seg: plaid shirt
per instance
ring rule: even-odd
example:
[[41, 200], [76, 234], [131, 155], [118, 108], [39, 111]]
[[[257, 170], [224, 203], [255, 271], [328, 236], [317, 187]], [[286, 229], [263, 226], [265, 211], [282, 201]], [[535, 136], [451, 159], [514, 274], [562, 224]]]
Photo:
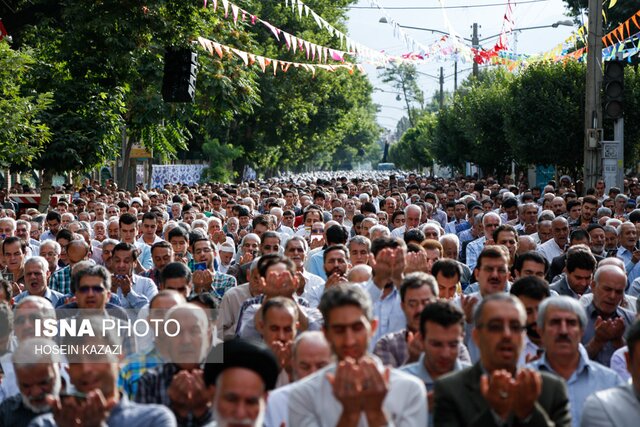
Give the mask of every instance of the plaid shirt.
[[[142, 375], [138, 381], [138, 386], [135, 401], [139, 403], [150, 403], [161, 404], [171, 408], [171, 401], [168, 395], [168, 389], [175, 374], [179, 372], [180, 368], [175, 363], [165, 363], [165, 364], [149, 370]], [[212, 413], [210, 409], [206, 414], [199, 418], [191, 416], [187, 418], [183, 418], [174, 413], [176, 417], [178, 425], [182, 427], [191, 427], [202, 426], [212, 421]]]
[[407, 342], [407, 330], [403, 328], [403, 330], [387, 334], [380, 338], [376, 344], [373, 353], [381, 359], [384, 365], [390, 365], [395, 368], [402, 366], [409, 360], [409, 354]]
[[118, 387], [132, 399], [135, 398], [138, 388], [138, 382], [141, 376], [147, 371], [154, 368], [163, 363], [163, 359], [162, 357], [155, 347], [145, 353], [136, 353], [126, 358], [122, 363], [118, 380]]
[[71, 293], [71, 266], [67, 266], [54, 272], [50, 279], [49, 284], [49, 288], [65, 295]]
[[222, 298], [227, 290], [233, 287], [237, 286], [237, 282], [236, 278], [230, 275], [216, 271], [213, 279], [212, 287], [219, 298]]

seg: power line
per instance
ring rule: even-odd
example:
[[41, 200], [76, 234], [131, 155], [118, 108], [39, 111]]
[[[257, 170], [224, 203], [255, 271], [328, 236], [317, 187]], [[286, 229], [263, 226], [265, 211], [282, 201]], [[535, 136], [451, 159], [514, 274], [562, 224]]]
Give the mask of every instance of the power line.
[[[437, 6], [413, 7], [408, 6], [384, 7], [385, 10], [427, 10], [450, 9], [463, 9], [478, 8], [487, 7], [506, 6], [508, 3], [487, 3], [489, 4], [469, 5], [465, 5], [443, 6], [445, 7]], [[519, 4], [538, 3], [546, 2], [549, 0], [528, 0], [511, 3], [515, 5]], [[348, 9], [379, 9], [378, 7], [370, 6], [349, 6]]]

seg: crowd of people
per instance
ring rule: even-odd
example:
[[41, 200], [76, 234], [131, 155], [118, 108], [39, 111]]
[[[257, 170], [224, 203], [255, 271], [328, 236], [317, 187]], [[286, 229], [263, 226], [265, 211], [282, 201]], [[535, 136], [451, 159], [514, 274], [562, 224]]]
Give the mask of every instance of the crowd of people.
[[[347, 174], [326, 172], [231, 184], [169, 185], [151, 190], [123, 191], [112, 183], [84, 182], [44, 213], [6, 203], [0, 213], [0, 426], [352, 426], [631, 426], [640, 418], [640, 246], [638, 238], [640, 227], [640, 185], [637, 178], [627, 178], [623, 188], [606, 188], [603, 180], [585, 191], [567, 175], [541, 188], [474, 178], [441, 179], [414, 174]], [[105, 326], [132, 323], [161, 323], [165, 328], [142, 332]], [[97, 333], [79, 333], [73, 324]], [[92, 353], [73, 353], [76, 348], [92, 349]], [[177, 334], [166, 329], [177, 324]]]

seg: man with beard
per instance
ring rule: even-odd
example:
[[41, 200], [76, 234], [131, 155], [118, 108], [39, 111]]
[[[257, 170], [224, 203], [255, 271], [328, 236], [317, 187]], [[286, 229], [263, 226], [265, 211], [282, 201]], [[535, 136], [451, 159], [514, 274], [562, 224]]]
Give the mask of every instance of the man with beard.
[[350, 266], [349, 261], [348, 251], [347, 247], [341, 244], [333, 245], [325, 249], [323, 256], [323, 266], [327, 279], [324, 288], [326, 289], [336, 285], [337, 284], [347, 281], [346, 277]]
[[31, 338], [22, 342], [12, 356], [13, 365], [20, 393], [6, 399], [0, 405], [0, 426], [25, 427], [29, 425], [31, 421], [44, 413], [49, 412], [50, 408], [45, 398], [48, 395], [58, 398], [61, 388], [61, 380], [58, 361], [54, 355], [37, 354], [36, 349], [44, 346], [55, 347], [55, 343], [49, 339]]
[[521, 301], [525, 308], [527, 317], [526, 322], [526, 333], [524, 347], [518, 362], [518, 366], [523, 366], [527, 363], [538, 358], [543, 351], [541, 339], [537, 326], [538, 308], [541, 302], [550, 296], [550, 292], [547, 283], [542, 279], [536, 276], [525, 276], [515, 281], [510, 289], [510, 293], [515, 296]]
[[598, 256], [603, 258], [607, 256], [605, 249], [606, 239], [606, 235], [604, 229], [601, 225], [597, 224], [590, 224], [587, 230], [590, 236], [590, 248], [594, 256]]
[[68, 369], [70, 381], [82, 398], [73, 396], [58, 397], [47, 394], [46, 401], [51, 408], [51, 413], [40, 416], [31, 423], [31, 427], [78, 426], [101, 426], [176, 427], [176, 420], [168, 408], [160, 405], [142, 405], [132, 402], [118, 391], [118, 356], [114, 354], [88, 355], [89, 350], [84, 350], [93, 346], [101, 348], [107, 346], [112, 349], [121, 343], [113, 330], [105, 329], [101, 317], [88, 317], [84, 320], [89, 323], [95, 337], [85, 333], [78, 336], [65, 336], [62, 345], [67, 348], [74, 346], [81, 349], [80, 354], [68, 357], [69, 364]]
[[581, 303], [568, 296], [553, 296], [540, 304], [538, 316], [538, 327], [542, 337], [542, 343], [545, 350], [544, 355], [540, 359], [533, 362], [531, 366], [541, 372], [548, 372], [564, 379], [568, 388], [572, 417], [573, 427], [579, 426], [584, 403], [588, 396], [598, 391], [608, 389], [623, 384], [622, 379], [611, 369], [590, 360], [586, 350], [580, 343], [587, 321], [586, 313]]
[[164, 318], [165, 322], [174, 321], [180, 324], [179, 332], [173, 336], [167, 336], [165, 341], [168, 357], [165, 363], [159, 367], [146, 372], [140, 377], [135, 401], [139, 403], [152, 403], [159, 404], [169, 407], [175, 415], [179, 425], [201, 425], [211, 420], [210, 403], [213, 391], [205, 385], [202, 368], [211, 346], [209, 322], [206, 312], [194, 304], [179, 304], [169, 309]]
[[263, 427], [268, 392], [274, 388], [278, 372], [278, 363], [274, 355], [264, 343], [233, 339], [213, 349], [207, 359], [204, 370], [204, 380], [207, 390], [215, 390], [212, 408], [214, 421], [204, 427], [227, 427], [232, 426]]
[[435, 403], [434, 426], [459, 426], [488, 427], [509, 425], [554, 426], [570, 427], [571, 423], [570, 407], [565, 386], [560, 379], [552, 375], [528, 369], [518, 369], [517, 364], [522, 347], [525, 331], [526, 312], [521, 302], [514, 296], [498, 292], [483, 299], [474, 312], [474, 323], [473, 338], [481, 354], [479, 362], [471, 367], [436, 380], [434, 394]]

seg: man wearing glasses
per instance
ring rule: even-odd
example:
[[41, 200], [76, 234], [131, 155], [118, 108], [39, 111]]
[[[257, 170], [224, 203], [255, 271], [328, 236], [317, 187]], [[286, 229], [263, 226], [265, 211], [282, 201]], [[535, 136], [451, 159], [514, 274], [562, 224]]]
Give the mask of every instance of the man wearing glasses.
[[530, 369], [518, 369], [517, 364], [524, 340], [526, 316], [525, 308], [517, 298], [505, 293], [497, 293], [483, 298], [474, 312], [474, 322], [473, 339], [480, 351], [480, 360], [472, 367], [455, 373], [436, 381], [434, 396], [435, 400], [434, 425], [459, 426], [547, 425], [571, 426], [571, 417], [566, 387], [558, 378], [544, 372], [537, 372]]

